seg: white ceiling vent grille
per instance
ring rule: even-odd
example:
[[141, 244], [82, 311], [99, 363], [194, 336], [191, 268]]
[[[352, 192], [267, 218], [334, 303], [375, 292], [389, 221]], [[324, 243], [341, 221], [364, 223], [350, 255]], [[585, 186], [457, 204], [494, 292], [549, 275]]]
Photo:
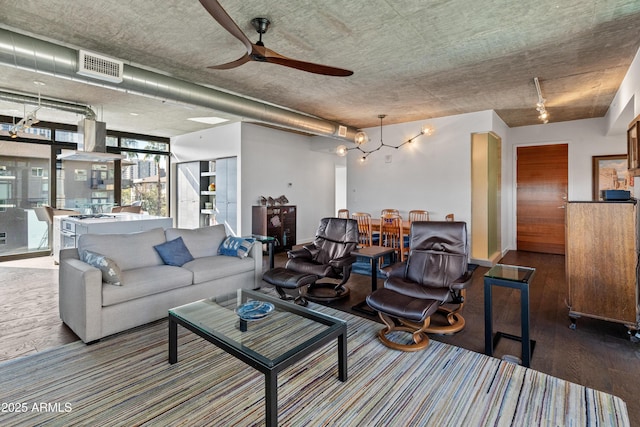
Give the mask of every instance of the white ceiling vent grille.
[[112, 59], [104, 56], [89, 52], [80, 50], [79, 53], [79, 67], [78, 74], [102, 80], [118, 83], [123, 82], [123, 62]]
[[338, 134], [339, 137], [346, 137], [347, 135], [347, 127], [345, 126], [339, 125]]

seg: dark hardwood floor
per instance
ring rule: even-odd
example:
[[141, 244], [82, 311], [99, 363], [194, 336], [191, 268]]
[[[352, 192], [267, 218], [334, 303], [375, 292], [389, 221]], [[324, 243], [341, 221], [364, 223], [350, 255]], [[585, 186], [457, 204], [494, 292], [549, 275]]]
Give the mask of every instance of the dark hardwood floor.
[[[533, 369], [621, 397], [627, 404], [631, 425], [640, 425], [640, 402], [637, 396], [640, 373], [640, 345], [630, 341], [626, 327], [614, 323], [585, 318], [577, 319], [577, 330], [571, 330], [565, 298], [567, 294], [563, 256], [513, 251], [503, 258], [502, 263], [530, 266], [537, 269], [530, 289], [531, 333], [536, 345], [531, 364]], [[12, 359], [68, 343], [78, 339], [60, 320], [58, 315], [57, 268], [50, 257], [0, 263], [0, 343], [0, 361]], [[478, 352], [484, 352], [483, 274], [489, 269], [480, 266], [474, 274], [473, 284], [468, 291], [463, 314], [467, 323], [464, 330], [452, 336], [431, 335], [431, 339], [444, 342]], [[520, 335], [520, 296], [517, 290], [493, 287], [494, 330]], [[371, 292], [370, 277], [354, 274], [348, 283], [351, 293], [349, 298], [328, 304], [335, 308], [368, 317], [350, 308]], [[518, 341], [501, 340], [495, 353], [499, 357], [505, 354], [521, 355]], [[284, 265], [286, 254], [276, 254], [276, 266]], [[383, 281], [379, 279], [378, 286], [382, 287]]]

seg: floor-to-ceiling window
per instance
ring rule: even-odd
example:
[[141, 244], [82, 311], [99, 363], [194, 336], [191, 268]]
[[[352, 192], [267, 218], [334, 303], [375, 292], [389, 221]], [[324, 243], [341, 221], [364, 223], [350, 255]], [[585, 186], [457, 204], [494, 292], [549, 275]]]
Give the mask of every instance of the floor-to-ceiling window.
[[121, 192], [120, 201], [122, 205], [140, 204], [144, 211], [152, 215], [168, 216], [168, 200], [167, 175], [169, 160], [169, 144], [165, 142], [139, 138], [132, 138], [122, 137], [120, 141], [121, 152], [126, 158], [122, 160], [121, 177]]
[[46, 254], [52, 249], [52, 225], [39, 221], [33, 208], [46, 205], [61, 209], [73, 209], [81, 213], [108, 213], [114, 205], [141, 204], [144, 212], [152, 215], [167, 216], [169, 211], [167, 186], [170, 155], [169, 139], [135, 134], [107, 131], [107, 150], [112, 153], [122, 153], [126, 158], [120, 161], [65, 161], [55, 158], [63, 149], [82, 150], [82, 136], [78, 134], [77, 126], [42, 122], [37, 127], [21, 130], [15, 139], [10, 136], [15, 118], [0, 116], [0, 260], [16, 257]]
[[34, 208], [48, 204], [50, 187], [50, 147], [44, 145], [4, 141], [0, 141], [0, 256], [47, 251], [50, 245], [50, 236], [48, 224], [37, 218]]

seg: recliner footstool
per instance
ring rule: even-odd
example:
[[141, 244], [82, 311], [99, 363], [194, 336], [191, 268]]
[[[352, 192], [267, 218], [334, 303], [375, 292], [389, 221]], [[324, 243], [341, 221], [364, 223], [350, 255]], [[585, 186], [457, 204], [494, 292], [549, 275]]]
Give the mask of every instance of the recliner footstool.
[[[264, 273], [263, 278], [264, 281], [274, 286], [281, 299], [286, 300], [294, 300], [295, 303], [306, 307], [309, 303], [305, 297], [305, 292], [303, 289], [307, 286], [316, 282], [319, 278], [316, 274], [301, 273], [286, 269], [287, 268], [277, 267]], [[298, 289], [298, 295], [294, 297], [287, 294], [284, 289]]]

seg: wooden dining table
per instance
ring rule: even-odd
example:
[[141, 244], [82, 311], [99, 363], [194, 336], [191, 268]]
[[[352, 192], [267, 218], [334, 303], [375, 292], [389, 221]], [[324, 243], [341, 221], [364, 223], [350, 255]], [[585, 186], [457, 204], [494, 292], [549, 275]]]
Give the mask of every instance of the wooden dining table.
[[[372, 218], [371, 221], [371, 225], [372, 231], [376, 232], [380, 232], [380, 227], [381, 219]], [[403, 229], [403, 233], [407, 235], [411, 234], [410, 233], [410, 227], [411, 223], [409, 220], [405, 220], [403, 219], [402, 223]]]

